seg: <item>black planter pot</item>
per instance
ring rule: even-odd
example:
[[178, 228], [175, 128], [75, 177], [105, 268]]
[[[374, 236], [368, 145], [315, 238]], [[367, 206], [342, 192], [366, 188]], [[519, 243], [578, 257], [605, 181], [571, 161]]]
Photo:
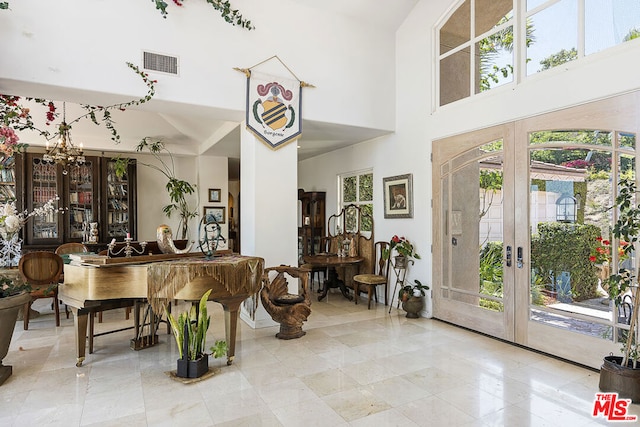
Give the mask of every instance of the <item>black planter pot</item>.
[[623, 357], [617, 356], [606, 356], [600, 372], [599, 389], [604, 392], [617, 392], [620, 398], [631, 399], [633, 403], [640, 403], [640, 368], [633, 369], [631, 363], [626, 367], [621, 365]]
[[208, 372], [208, 354], [204, 353], [200, 358], [194, 360], [182, 359], [177, 359], [177, 371], [176, 376], [183, 378], [196, 378], [200, 377]]

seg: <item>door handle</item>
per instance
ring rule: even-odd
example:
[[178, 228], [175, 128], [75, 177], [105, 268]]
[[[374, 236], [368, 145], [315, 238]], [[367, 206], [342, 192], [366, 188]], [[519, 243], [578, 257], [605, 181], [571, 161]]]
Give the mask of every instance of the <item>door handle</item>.
[[512, 265], [512, 248], [511, 246], [507, 246], [506, 249], [506, 265], [507, 267], [511, 267]]
[[517, 250], [517, 267], [519, 268], [523, 268], [524, 263], [523, 262], [523, 249], [522, 247], [518, 247]]

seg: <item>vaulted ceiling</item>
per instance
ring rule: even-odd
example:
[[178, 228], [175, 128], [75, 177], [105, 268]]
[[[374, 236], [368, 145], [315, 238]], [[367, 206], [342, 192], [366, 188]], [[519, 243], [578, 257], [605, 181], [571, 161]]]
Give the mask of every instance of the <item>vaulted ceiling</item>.
[[[114, 118], [118, 131], [123, 137], [121, 144], [117, 146], [109, 142], [110, 134], [104, 126], [96, 126], [87, 119], [73, 125], [72, 134], [74, 143], [82, 142], [87, 149], [100, 147], [106, 151], [129, 151], [144, 137], [149, 136], [171, 142], [172, 150], [179, 154], [204, 154], [236, 158], [240, 158], [240, 124], [244, 117], [244, 112], [226, 112], [222, 117], [217, 111], [201, 106], [181, 105], [174, 108], [164, 108], [162, 113], [136, 110], [129, 110], [124, 113], [114, 112]], [[298, 141], [299, 150], [298, 159], [302, 160], [364, 141], [384, 135], [387, 131], [329, 123], [317, 122], [303, 119], [303, 132]], [[320, 2], [313, 0], [293, 0], [311, 8], [320, 8], [358, 20], [393, 30], [397, 29], [407, 16], [418, 0], [394, 0], [392, 7], [373, 6], [369, 0], [324, 0]], [[62, 89], [57, 94], [54, 89], [48, 88], [45, 96], [49, 99], [58, 100], [75, 99]], [[82, 114], [83, 110], [77, 104], [67, 103], [67, 119], [72, 119]], [[14, 94], [37, 96], [37, 86], [22, 82], [23, 92]], [[23, 136], [36, 145], [44, 145], [43, 141], [33, 134]], [[154, 129], [154, 134], [149, 135], [149, 129]], [[21, 90], [19, 84], [16, 89]]]

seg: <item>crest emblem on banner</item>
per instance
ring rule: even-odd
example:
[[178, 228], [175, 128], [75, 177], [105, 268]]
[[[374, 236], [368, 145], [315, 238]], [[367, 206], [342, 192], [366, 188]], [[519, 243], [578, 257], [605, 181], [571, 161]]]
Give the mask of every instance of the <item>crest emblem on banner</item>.
[[301, 90], [300, 81], [266, 75], [252, 70], [248, 77], [246, 117], [247, 128], [259, 138], [273, 149], [277, 149], [289, 142], [296, 139], [301, 135], [302, 129], [300, 116], [301, 100]]

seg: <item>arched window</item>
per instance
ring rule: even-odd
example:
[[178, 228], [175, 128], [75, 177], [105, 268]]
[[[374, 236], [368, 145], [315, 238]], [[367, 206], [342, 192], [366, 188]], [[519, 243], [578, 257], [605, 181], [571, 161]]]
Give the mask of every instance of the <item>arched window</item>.
[[[640, 36], [640, 9], [636, 0], [603, 1], [599, 0], [462, 0], [438, 29], [439, 58], [438, 85], [440, 106], [507, 84], [517, 84], [529, 76], [608, 48]], [[514, 14], [515, 9], [523, 12]]]

